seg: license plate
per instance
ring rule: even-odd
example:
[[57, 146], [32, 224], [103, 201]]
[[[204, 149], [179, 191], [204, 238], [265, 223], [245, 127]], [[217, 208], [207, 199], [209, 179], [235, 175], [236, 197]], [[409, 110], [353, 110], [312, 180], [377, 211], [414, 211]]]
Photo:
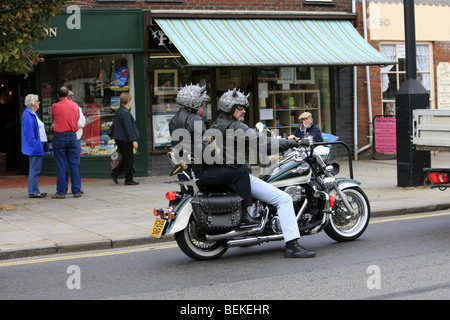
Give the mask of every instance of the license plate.
[[156, 218], [158, 219], [155, 219], [153, 226], [150, 233], [150, 236], [154, 236], [155, 237], [160, 238], [161, 235], [164, 229], [165, 223], [166, 225], [166, 220], [160, 219]]

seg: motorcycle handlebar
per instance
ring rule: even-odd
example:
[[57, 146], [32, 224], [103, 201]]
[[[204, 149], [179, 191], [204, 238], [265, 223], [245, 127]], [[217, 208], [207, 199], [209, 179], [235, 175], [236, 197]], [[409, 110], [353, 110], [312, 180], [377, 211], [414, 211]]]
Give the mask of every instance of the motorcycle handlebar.
[[341, 145], [345, 147], [347, 151], [347, 155], [349, 166], [349, 174], [351, 179], [353, 179], [353, 173], [352, 156], [350, 147], [344, 142], [342, 141], [334, 141], [332, 142], [313, 142], [311, 145], [307, 144], [306, 145], [306, 146], [310, 146], [312, 152], [313, 148], [320, 145], [328, 146], [331, 145]]

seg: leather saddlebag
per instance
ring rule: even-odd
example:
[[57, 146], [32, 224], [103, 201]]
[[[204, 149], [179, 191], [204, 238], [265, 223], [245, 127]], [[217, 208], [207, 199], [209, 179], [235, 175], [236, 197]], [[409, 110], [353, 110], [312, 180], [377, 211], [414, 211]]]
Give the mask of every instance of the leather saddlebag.
[[204, 232], [212, 234], [226, 232], [240, 226], [242, 217], [241, 204], [243, 198], [235, 194], [225, 193], [213, 193], [209, 192], [203, 193], [200, 192], [190, 201], [193, 209], [193, 216], [196, 223]]

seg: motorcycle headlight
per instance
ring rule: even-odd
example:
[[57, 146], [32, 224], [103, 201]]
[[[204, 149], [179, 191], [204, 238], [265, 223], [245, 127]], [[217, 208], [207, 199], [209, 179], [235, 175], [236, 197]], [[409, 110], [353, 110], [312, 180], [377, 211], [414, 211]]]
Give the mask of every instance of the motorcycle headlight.
[[330, 148], [323, 146], [318, 146], [314, 148], [314, 155], [319, 155], [323, 160], [327, 160], [328, 159], [329, 151], [330, 153]]

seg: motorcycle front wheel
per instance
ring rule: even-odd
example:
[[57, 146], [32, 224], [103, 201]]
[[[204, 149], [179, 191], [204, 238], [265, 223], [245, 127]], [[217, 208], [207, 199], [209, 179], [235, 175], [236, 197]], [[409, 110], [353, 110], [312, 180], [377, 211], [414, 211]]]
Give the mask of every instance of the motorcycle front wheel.
[[355, 240], [363, 234], [367, 227], [370, 219], [370, 205], [367, 197], [363, 191], [358, 187], [353, 187], [342, 190], [346, 198], [353, 210], [354, 214], [352, 215], [348, 213], [342, 200], [338, 195], [334, 195], [336, 199], [333, 209], [335, 213], [331, 215], [328, 225], [323, 229], [329, 237], [338, 242], [342, 242]]
[[197, 226], [192, 218], [191, 219], [187, 226], [184, 230], [175, 233], [175, 239], [178, 245], [183, 252], [189, 257], [195, 260], [210, 260], [215, 259], [223, 255], [228, 249], [226, 245], [225, 241], [206, 241], [201, 230]]

